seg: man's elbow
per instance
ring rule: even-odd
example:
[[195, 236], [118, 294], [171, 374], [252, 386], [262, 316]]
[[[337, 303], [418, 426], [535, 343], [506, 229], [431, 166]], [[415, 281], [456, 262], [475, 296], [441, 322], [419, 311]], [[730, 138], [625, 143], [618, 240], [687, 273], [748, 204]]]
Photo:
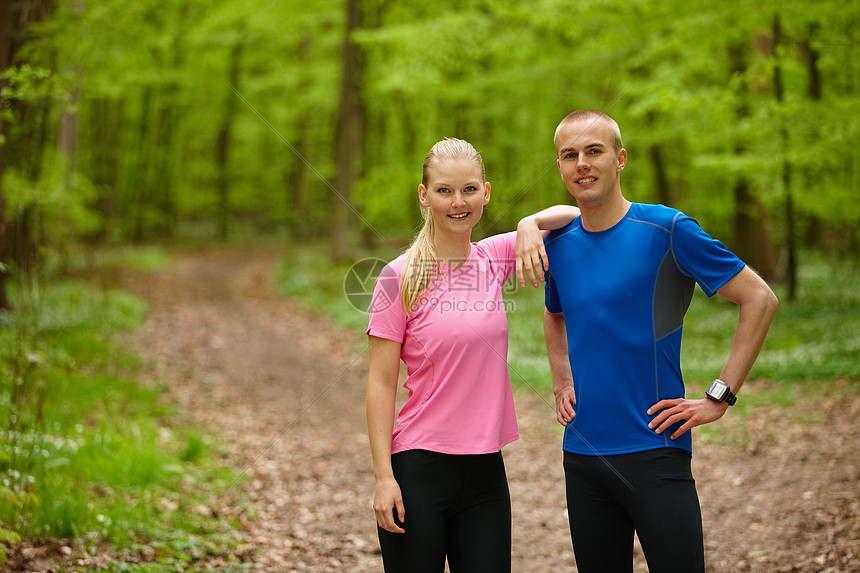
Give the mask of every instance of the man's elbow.
[[779, 305], [779, 301], [776, 295], [768, 285], [762, 281], [762, 285], [758, 294], [758, 299], [760, 307], [762, 311], [763, 318], [769, 323], [771, 322]]
[[777, 297], [773, 291], [768, 287], [768, 291], [767, 295], [768, 305], [771, 317], [774, 316], [779, 305], [779, 301]]

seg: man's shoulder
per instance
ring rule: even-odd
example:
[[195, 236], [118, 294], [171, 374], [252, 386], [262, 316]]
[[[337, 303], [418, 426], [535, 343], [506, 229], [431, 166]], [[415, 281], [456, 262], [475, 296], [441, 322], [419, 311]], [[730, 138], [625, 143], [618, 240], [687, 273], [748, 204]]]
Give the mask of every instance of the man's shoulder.
[[581, 227], [581, 217], [577, 217], [567, 225], [558, 229], [551, 230], [544, 239], [544, 243], [548, 249], [559, 242], [559, 239], [566, 238], [564, 237], [570, 238], [577, 235], [579, 230]]
[[661, 225], [670, 226], [680, 216], [685, 215], [677, 209], [659, 204], [634, 203], [628, 215], [628, 219], [641, 220]]

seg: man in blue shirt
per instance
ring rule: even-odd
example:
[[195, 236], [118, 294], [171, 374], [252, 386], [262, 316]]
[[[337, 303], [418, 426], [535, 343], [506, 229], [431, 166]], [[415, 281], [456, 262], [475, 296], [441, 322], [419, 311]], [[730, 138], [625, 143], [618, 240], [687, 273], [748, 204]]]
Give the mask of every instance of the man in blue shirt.
[[[563, 445], [569, 519], [578, 570], [582, 573], [632, 572], [633, 532], [638, 535], [651, 572], [704, 572], [701, 512], [690, 468], [691, 450], [690, 428], [720, 419], [733, 402], [758, 355], [778, 303], [771, 289], [759, 276], [682, 212], [662, 206], [631, 203], [622, 195], [620, 177], [628, 157], [616, 122], [601, 112], [582, 109], [567, 116], [557, 127], [555, 140], [561, 177], [583, 214], [569, 225], [550, 234], [545, 241], [549, 265], [546, 289], [545, 333], [553, 378], [558, 421], [565, 426]], [[680, 365], [681, 325], [696, 283], [711, 297], [715, 292], [740, 306], [739, 320], [727, 362], [702, 399], [686, 399]]]

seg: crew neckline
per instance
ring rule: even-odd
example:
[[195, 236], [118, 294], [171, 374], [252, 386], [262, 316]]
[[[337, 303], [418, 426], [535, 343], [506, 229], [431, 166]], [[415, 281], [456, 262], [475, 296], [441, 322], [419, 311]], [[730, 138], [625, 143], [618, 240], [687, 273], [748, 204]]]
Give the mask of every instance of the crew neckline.
[[599, 231], [588, 231], [580, 217], [580, 227], [585, 235], [594, 238], [599, 238], [613, 233], [623, 225], [630, 217], [637, 203], [631, 202], [631, 203], [627, 210], [618, 222], [606, 229]]
[[462, 263], [458, 266], [454, 266], [447, 263], [440, 259], [438, 262], [441, 267], [455, 271], [461, 270], [473, 259], [474, 251], [475, 251], [473, 243], [470, 242], [469, 246], [470, 248], [469, 252], [466, 258], [457, 260], [462, 260]]

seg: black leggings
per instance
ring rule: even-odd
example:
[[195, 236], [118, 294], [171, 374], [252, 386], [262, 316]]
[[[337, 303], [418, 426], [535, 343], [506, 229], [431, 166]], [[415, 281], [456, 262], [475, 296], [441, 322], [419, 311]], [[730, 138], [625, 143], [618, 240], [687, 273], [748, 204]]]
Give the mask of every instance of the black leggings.
[[701, 513], [694, 480], [691, 471], [691, 455], [684, 450], [670, 447], [636, 453], [606, 456], [586, 456], [563, 452], [569, 520], [577, 568], [580, 573], [631, 573], [633, 569], [633, 535], [637, 533], [651, 573], [705, 573]]
[[402, 526], [407, 533], [392, 533], [377, 527], [386, 573], [443, 573], [446, 555], [451, 573], [503, 573], [511, 571], [511, 504], [504, 464], [501, 452], [483, 455], [450, 455], [421, 450], [410, 450], [392, 455], [393, 470], [404, 500], [406, 519]]

